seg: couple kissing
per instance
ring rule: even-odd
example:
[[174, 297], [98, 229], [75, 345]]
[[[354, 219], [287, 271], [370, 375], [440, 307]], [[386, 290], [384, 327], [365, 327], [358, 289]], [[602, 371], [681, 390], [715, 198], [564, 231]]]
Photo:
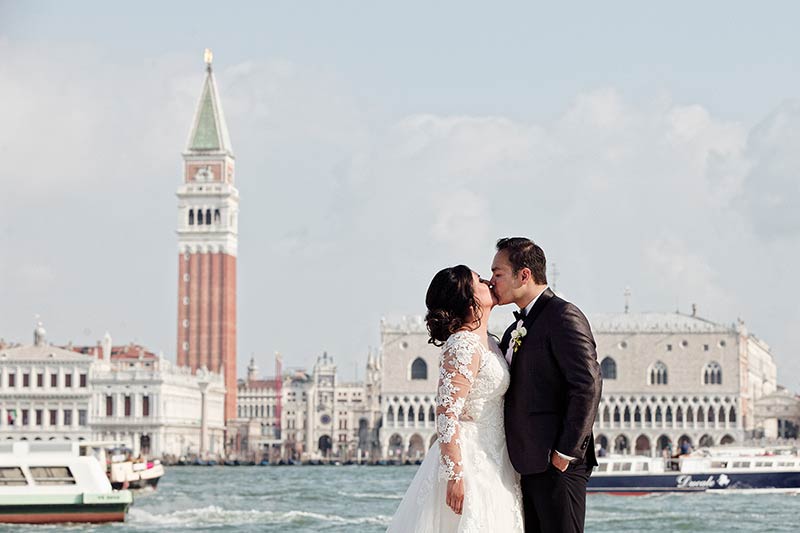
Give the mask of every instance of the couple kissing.
[[[597, 465], [592, 431], [602, 387], [593, 334], [585, 315], [573, 304], [562, 299], [547, 286], [545, 252], [529, 238], [515, 237], [498, 240], [489, 281], [462, 264], [436, 273], [426, 294], [428, 341], [441, 348], [436, 399], [436, 438], [405, 494], [387, 531], [408, 533], [479, 532], [582, 532], [584, 527], [586, 486], [593, 467]], [[514, 319], [499, 341], [488, 332], [488, 318], [493, 306], [515, 304]]]

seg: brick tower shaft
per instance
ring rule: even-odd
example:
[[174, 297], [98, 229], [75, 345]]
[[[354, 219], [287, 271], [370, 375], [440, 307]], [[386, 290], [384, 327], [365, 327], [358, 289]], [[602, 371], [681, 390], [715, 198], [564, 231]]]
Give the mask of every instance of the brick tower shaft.
[[236, 267], [238, 236], [238, 190], [234, 187], [235, 161], [211, 64], [211, 54], [206, 52], [206, 75], [183, 158], [184, 162], [183, 182], [178, 189], [178, 296], [177, 361], [179, 366], [187, 366], [194, 370], [202, 368], [224, 374], [226, 388], [225, 421], [236, 417], [236, 296], [237, 292]]

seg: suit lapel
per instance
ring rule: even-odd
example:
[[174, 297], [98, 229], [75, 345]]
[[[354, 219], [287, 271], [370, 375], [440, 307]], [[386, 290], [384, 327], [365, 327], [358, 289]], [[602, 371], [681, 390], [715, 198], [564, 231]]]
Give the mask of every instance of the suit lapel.
[[512, 356], [511, 368], [513, 369], [517, 360], [523, 349], [525, 342], [532, 334], [532, 327], [535, 321], [545, 307], [555, 295], [549, 287], [544, 291], [543, 291], [531, 309], [530, 313], [527, 314], [523, 320], [523, 325], [527, 331], [526, 335], [522, 338], [522, 343], [517, 351]]
[[553, 298], [554, 294], [549, 287], [543, 291], [531, 309], [530, 313], [526, 315], [523, 321], [523, 324], [526, 329], [529, 329], [546, 305]]

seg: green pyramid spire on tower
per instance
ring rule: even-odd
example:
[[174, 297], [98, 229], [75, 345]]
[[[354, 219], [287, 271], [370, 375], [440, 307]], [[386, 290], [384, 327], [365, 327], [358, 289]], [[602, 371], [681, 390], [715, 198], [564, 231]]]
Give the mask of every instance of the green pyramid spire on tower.
[[232, 155], [233, 153], [215, 79], [211, 65], [212, 56], [210, 50], [206, 50], [205, 56], [207, 67], [207, 73], [201, 95], [187, 146], [187, 152], [224, 152]]

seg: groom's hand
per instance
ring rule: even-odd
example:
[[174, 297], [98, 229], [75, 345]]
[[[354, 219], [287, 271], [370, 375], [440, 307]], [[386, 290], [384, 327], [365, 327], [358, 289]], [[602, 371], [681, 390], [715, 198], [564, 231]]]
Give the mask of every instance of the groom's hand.
[[447, 486], [446, 504], [458, 515], [462, 514], [464, 494], [463, 480], [459, 481], [453, 480], [449, 480]]
[[563, 457], [554, 450], [551, 454], [551, 462], [555, 468], [562, 472], [566, 470], [569, 465], [569, 460]]

